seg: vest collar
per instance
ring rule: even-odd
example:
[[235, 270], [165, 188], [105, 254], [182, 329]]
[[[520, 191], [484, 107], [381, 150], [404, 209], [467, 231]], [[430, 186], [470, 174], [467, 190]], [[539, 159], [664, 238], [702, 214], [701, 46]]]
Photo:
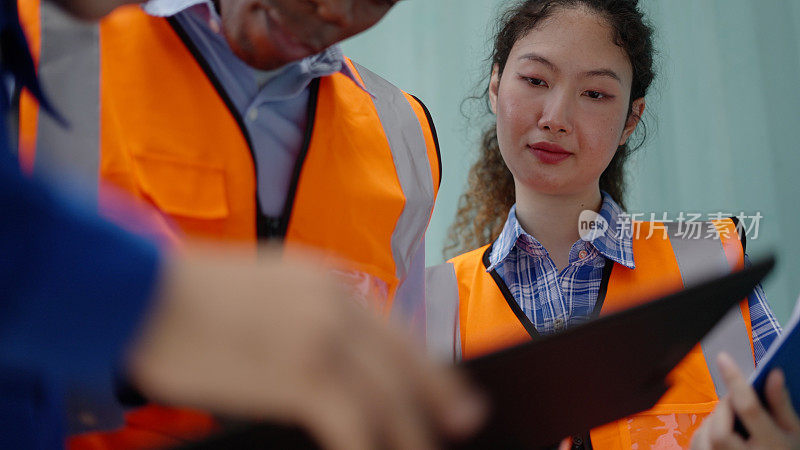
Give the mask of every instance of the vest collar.
[[[492, 280], [505, 300], [511, 310], [533, 340], [541, 337], [540, 333], [536, 330], [535, 326], [522, 309], [513, 296], [508, 287], [495, 269], [491, 268], [490, 258], [494, 252], [493, 248], [496, 242], [488, 246], [481, 256], [481, 261], [486, 273]], [[600, 287], [598, 292], [598, 296], [592, 314], [592, 318], [597, 318], [600, 314], [605, 301], [609, 283], [615, 263], [607, 260], [603, 268]]]
[[[587, 242], [587, 246], [592, 247], [603, 257], [631, 269], [635, 268], [633, 249], [633, 235], [624, 231], [624, 226], [630, 226], [630, 216], [624, 213], [619, 205], [606, 193], [601, 191], [603, 200], [599, 215], [608, 222], [607, 232], [597, 236]], [[519, 223], [516, 216], [516, 204], [510, 210], [502, 232], [492, 246], [487, 271], [495, 270], [509, 255], [515, 248], [535, 256], [543, 256], [547, 254], [546, 250], [536, 238], [524, 230]]]
[[[292, 91], [291, 95], [287, 93], [283, 95], [290, 98], [308, 87], [313, 79], [339, 73], [343, 74], [371, 96], [375, 97], [365, 86], [347, 63], [341, 48], [338, 44], [330, 47], [317, 54], [295, 61], [275, 70], [274, 78], [281, 77], [285, 79], [284, 84], [291, 82], [292, 88], [282, 90], [286, 92]], [[157, 17], [171, 17], [184, 12], [194, 14], [210, 31], [221, 35], [221, 19], [214, 5], [211, 0], [149, 0], [141, 6], [147, 14]]]

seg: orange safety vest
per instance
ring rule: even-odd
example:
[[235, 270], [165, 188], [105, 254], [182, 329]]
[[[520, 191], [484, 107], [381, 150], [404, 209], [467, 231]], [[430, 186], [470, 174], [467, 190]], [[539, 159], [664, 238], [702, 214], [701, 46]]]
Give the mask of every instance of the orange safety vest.
[[[663, 449], [688, 448], [692, 434], [714, 408], [725, 389], [714, 363], [715, 356], [723, 350], [733, 355], [739, 365], [748, 372], [755, 367], [748, 302], [745, 298], [700, 344], [694, 348], [669, 375], [671, 387], [652, 409], [591, 430], [589, 448], [604, 449], [658, 448]], [[486, 246], [451, 259], [445, 264], [428, 269], [426, 277], [428, 297], [428, 341], [432, 353], [456, 359], [472, 358], [529, 340], [535, 329], [496, 273], [487, 273], [490, 246]], [[598, 301], [601, 316], [641, 304], [678, 290], [708, 276], [725, 273], [743, 267], [743, 250], [733, 220], [711, 221], [720, 235], [696, 239], [687, 238], [672, 224], [637, 222], [633, 245], [636, 268], [631, 269], [615, 263], [606, 264], [604, 276], [605, 294], [602, 286]]]
[[[318, 251], [322, 263], [367, 275], [381, 284], [375, 292], [384, 293], [387, 303], [378, 306], [388, 315], [400, 310], [413, 310], [413, 306], [393, 304], [394, 295], [421, 244], [439, 186], [441, 170], [435, 128], [423, 103], [350, 60], [346, 62], [370, 93], [365, 92], [340, 72], [312, 82], [305, 142], [298, 160], [283, 216], [266, 218], [258, 206], [256, 176], [251, 143], [241, 119], [212, 73], [176, 21], [149, 16], [137, 6], [121, 7], [98, 24], [81, 24], [64, 19], [52, 5], [34, 0], [19, 0], [21, 15], [45, 89], [55, 97], [69, 96], [79, 85], [82, 95], [72, 95], [66, 103], [86, 106], [62, 111], [74, 132], [62, 130], [45, 114], [40, 115], [34, 99], [24, 91], [20, 100], [20, 161], [29, 172], [53, 160], [78, 160], [81, 169], [98, 181], [98, 197], [102, 205], [106, 184], [119, 188], [153, 206], [188, 236], [252, 244], [259, 238], [281, 238], [287, 254], [306, 247]], [[163, 437], [175, 430], [180, 437], [205, 433], [210, 428], [208, 416], [158, 407], [150, 407], [127, 414], [129, 426], [124, 436], [81, 436], [72, 440], [70, 448], [136, 448], [180, 442]], [[73, 38], [76, 45], [63, 44]]]

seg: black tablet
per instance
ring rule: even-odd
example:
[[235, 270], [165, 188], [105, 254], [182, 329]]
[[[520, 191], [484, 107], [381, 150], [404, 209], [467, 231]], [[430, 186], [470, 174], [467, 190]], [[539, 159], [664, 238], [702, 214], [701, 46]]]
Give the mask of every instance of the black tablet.
[[[720, 277], [642, 305], [600, 318], [558, 334], [545, 337], [462, 363], [461, 367], [488, 396], [492, 409], [491, 419], [481, 433], [473, 440], [453, 446], [460, 448], [538, 448], [551, 446], [568, 436], [582, 435], [590, 429], [652, 407], [666, 390], [665, 377], [733, 306], [746, 297], [774, 266], [774, 258], [770, 257], [744, 270]], [[266, 424], [238, 426], [206, 441], [188, 445], [186, 449], [274, 448], [289, 449], [317, 448], [313, 440], [298, 429]]]
[[575, 328], [465, 362], [461, 365], [478, 386], [486, 392], [492, 403], [491, 421], [477, 441], [482, 442], [502, 440], [508, 445], [520, 445], [526, 448], [555, 444], [567, 436], [584, 434], [590, 429], [652, 407], [666, 390], [665, 377], [734, 305], [746, 297], [774, 266], [774, 257], [753, 264], [750, 268], [708, 281], [648, 303], [597, 319]]

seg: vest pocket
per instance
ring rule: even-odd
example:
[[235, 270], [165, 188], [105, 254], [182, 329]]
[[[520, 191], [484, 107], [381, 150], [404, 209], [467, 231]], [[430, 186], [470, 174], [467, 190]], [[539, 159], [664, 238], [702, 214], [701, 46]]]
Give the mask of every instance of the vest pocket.
[[191, 162], [173, 160], [163, 156], [150, 154], [133, 155], [135, 177], [139, 188], [146, 198], [150, 199], [158, 208], [169, 215], [206, 220], [227, 218], [229, 210], [224, 170], [218, 168]]

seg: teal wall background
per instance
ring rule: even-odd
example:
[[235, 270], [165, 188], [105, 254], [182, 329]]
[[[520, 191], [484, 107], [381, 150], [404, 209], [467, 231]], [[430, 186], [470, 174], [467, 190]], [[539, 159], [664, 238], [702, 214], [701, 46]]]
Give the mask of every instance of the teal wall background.
[[[800, 240], [793, 235], [800, 222], [800, 146], [797, 142], [800, 129], [800, 2], [789, 0], [641, 0], [644, 9], [657, 31], [658, 77], [647, 99], [647, 142], [629, 166], [629, 211], [668, 213], [674, 218], [679, 212], [708, 214], [722, 212], [752, 216], [761, 213], [758, 237], [748, 242], [748, 253], [753, 257], [776, 250], [780, 267], [765, 285], [767, 296], [780, 321], [784, 324], [800, 291]], [[475, 159], [477, 139], [481, 128], [480, 120], [468, 120], [462, 112], [476, 111], [476, 101], [462, 105], [463, 100], [481, 87], [489, 68], [486, 62], [493, 23], [504, 0], [404, 0], [376, 27], [344, 43], [346, 54], [426, 102], [436, 122], [442, 150], [444, 178], [428, 234], [426, 252], [429, 265], [441, 262], [446, 232], [454, 216], [458, 198], [464, 188], [467, 171]]]

